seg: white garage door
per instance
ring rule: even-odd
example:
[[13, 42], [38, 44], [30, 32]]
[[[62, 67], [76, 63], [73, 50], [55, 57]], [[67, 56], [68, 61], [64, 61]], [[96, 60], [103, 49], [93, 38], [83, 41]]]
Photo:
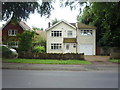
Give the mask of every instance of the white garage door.
[[84, 55], [93, 55], [93, 45], [89, 44], [84, 44], [80, 45], [80, 53], [84, 53]]

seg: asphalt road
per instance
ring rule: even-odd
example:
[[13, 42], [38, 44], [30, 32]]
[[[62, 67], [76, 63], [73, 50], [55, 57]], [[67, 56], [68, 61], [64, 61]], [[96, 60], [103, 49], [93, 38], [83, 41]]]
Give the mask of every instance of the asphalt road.
[[30, 70], [9, 70], [3, 69], [2, 76], [2, 88], [118, 88], [118, 72], [116, 71], [48, 71]]

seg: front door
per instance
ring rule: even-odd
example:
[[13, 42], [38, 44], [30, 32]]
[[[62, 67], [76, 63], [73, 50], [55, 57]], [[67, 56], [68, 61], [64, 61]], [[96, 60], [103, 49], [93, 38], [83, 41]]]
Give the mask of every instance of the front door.
[[66, 49], [66, 53], [69, 53], [70, 45], [71, 44], [66, 44], [66, 48], [64, 49]]

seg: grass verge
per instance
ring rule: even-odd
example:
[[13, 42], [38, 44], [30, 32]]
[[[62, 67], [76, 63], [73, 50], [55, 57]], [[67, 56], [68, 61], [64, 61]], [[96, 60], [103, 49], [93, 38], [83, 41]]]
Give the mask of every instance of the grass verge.
[[120, 59], [111, 59], [108, 61], [115, 63], [119, 63], [120, 65]]
[[10, 63], [23, 63], [36, 64], [91, 64], [91, 62], [82, 60], [54, 60], [44, 59], [46, 60], [42, 59], [3, 59], [3, 62]]

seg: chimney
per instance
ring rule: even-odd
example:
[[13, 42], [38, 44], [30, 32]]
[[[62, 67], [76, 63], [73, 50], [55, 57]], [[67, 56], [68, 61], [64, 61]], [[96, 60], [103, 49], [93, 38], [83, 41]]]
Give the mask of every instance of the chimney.
[[48, 22], [48, 28], [52, 25], [50, 24], [52, 23]]

